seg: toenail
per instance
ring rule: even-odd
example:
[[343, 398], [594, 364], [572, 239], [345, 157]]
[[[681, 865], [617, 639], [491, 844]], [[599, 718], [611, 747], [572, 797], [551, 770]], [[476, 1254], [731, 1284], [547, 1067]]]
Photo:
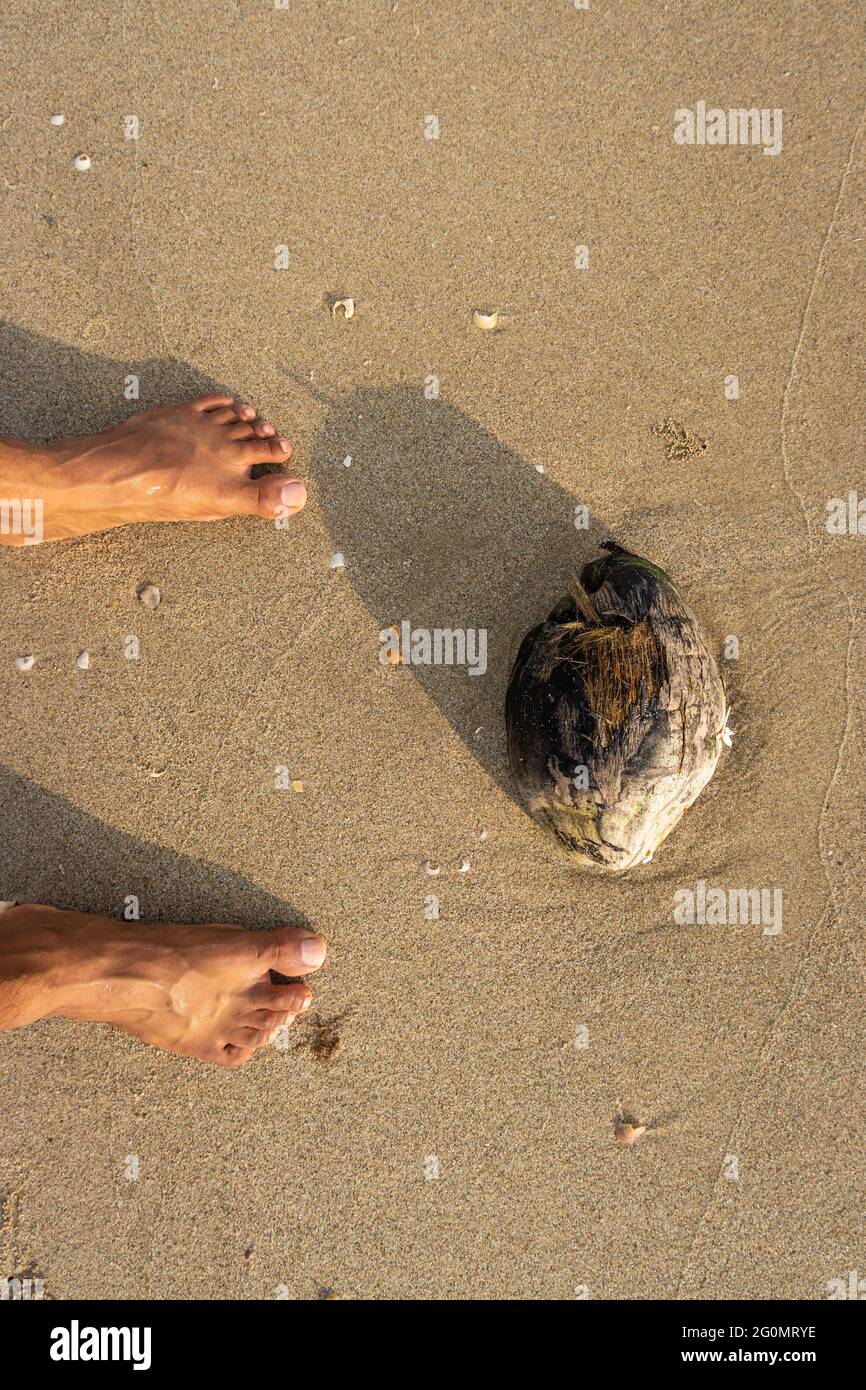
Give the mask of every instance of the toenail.
[[289, 448], [289, 443], [287, 439], [283, 437], [279, 437], [277, 442], [282, 452], [288, 452]]
[[315, 935], [311, 935], [301, 940], [300, 952], [303, 963], [310, 966], [318, 966], [324, 961], [326, 953], [326, 945], [323, 939]]
[[307, 1010], [310, 1007], [312, 1000], [311, 996], [306, 996], [303, 1000], [300, 1007], [302, 1012]]
[[306, 498], [306, 490], [304, 484], [299, 480], [294, 479], [283, 486], [281, 492], [281, 501], [283, 505], [292, 508], [299, 508], [303, 506]]

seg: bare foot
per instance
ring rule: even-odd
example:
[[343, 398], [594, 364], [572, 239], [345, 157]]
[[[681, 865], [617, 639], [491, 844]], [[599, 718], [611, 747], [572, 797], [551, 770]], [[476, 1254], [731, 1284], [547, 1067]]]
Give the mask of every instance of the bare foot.
[[144, 925], [28, 904], [0, 912], [0, 1029], [20, 1027], [50, 1015], [108, 1023], [158, 1047], [228, 1067], [240, 1066], [310, 1006], [311, 992], [303, 983], [274, 984], [270, 972], [294, 976], [310, 974], [321, 966], [327, 950], [324, 939], [299, 927], [257, 932], [230, 925]]
[[[0, 542], [19, 545], [68, 537], [142, 521], [202, 521], [242, 514], [273, 518], [292, 515], [305, 506], [306, 490], [303, 482], [283, 472], [250, 479], [250, 471], [255, 464], [285, 464], [292, 449], [268, 421], [257, 420], [255, 411], [223, 394], [212, 394], [184, 404], [140, 412], [105, 433], [33, 445], [20, 440], [0, 440], [0, 497], [7, 499], [0, 529]], [[38, 503], [40, 527], [15, 525], [15, 513], [8, 509], [17, 501], [25, 504], [24, 516], [32, 519], [33, 503]]]

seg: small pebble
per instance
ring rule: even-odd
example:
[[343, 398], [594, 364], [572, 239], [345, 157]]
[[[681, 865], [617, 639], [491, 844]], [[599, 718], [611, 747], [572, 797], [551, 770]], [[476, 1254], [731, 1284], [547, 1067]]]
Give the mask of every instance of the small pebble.
[[647, 1130], [647, 1125], [634, 1125], [630, 1123], [617, 1121], [614, 1130], [616, 1142], [622, 1146], [631, 1146], [638, 1141]]
[[486, 841], [489, 836], [489, 831], [485, 829], [481, 831], [479, 838], [482, 842]]
[[543, 474], [545, 470], [543, 465], [539, 464], [535, 466], [535, 471], [540, 474]]
[[87, 650], [82, 650], [76, 658], [76, 664], [80, 670], [90, 670], [91, 663], [89, 653]]
[[80, 154], [74, 158], [74, 166], [77, 171], [88, 171], [91, 167], [91, 159], [87, 155]]
[[329, 568], [332, 570], [341, 569], [345, 567], [345, 558], [342, 552], [336, 552], [331, 555], [329, 562]]
[[22, 672], [26, 672], [32, 669], [36, 661], [35, 655], [17, 656], [15, 663], [17, 669]]
[[152, 584], [146, 584], [139, 590], [138, 597], [140, 601], [145, 607], [151, 608], [155, 608], [161, 603], [161, 592], [159, 588]]
[[60, 113], [54, 113], [50, 118], [50, 125], [57, 127], [64, 125], [65, 121], [65, 116]]

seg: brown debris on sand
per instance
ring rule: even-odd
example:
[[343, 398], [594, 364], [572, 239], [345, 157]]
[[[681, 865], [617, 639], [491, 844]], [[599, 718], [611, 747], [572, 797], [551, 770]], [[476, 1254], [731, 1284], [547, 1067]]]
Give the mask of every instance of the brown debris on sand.
[[651, 427], [652, 433], [662, 439], [666, 446], [666, 460], [674, 462], [686, 462], [709, 447], [707, 440], [689, 431], [686, 426], [669, 416], [660, 424], [656, 424]]

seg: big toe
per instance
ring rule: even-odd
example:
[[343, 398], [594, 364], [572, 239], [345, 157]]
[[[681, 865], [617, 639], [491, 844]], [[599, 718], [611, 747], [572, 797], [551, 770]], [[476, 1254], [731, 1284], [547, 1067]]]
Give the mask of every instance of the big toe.
[[282, 928], [258, 934], [265, 939], [257, 943], [258, 960], [265, 969], [275, 970], [282, 974], [292, 976], [307, 975], [320, 968], [327, 954], [327, 944], [321, 936], [302, 928]]
[[246, 480], [240, 485], [238, 493], [238, 510], [243, 513], [273, 518], [293, 516], [303, 508], [307, 499], [307, 492], [304, 482], [281, 473], [265, 475], [257, 479]]

